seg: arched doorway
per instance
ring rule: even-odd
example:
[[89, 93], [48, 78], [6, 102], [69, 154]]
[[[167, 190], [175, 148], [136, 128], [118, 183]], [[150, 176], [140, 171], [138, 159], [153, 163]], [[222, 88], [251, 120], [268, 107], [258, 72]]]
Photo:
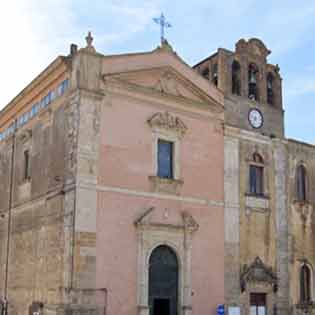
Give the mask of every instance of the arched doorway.
[[149, 297], [150, 315], [178, 315], [178, 261], [175, 253], [170, 247], [162, 245], [154, 249], [150, 257], [149, 264]]

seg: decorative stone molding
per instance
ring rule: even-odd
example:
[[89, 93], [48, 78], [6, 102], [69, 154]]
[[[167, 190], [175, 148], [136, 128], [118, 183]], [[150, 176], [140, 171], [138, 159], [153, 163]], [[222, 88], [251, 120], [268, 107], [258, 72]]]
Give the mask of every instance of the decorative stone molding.
[[191, 271], [191, 253], [193, 233], [198, 230], [199, 225], [188, 211], [180, 213], [177, 222], [169, 222], [169, 210], [165, 209], [162, 216], [156, 216], [161, 219], [155, 219], [155, 211], [160, 211], [152, 206], [143, 212], [134, 222], [138, 236], [138, 282], [137, 286], [138, 296], [138, 315], [149, 315], [149, 307], [148, 303], [149, 291], [149, 262], [150, 256], [154, 249], [161, 245], [166, 245], [173, 249], [177, 256], [179, 263], [179, 280], [178, 297], [179, 307], [178, 315], [188, 315], [192, 314], [192, 303], [191, 298], [192, 294]]
[[[267, 153], [260, 149], [258, 145], [256, 145], [252, 147], [246, 155], [246, 161], [249, 163], [259, 164], [262, 166], [268, 166], [269, 162], [269, 158]], [[256, 154], [257, 154], [261, 156], [263, 160], [263, 163], [257, 163], [253, 160], [253, 156]]]
[[247, 194], [246, 197], [246, 207], [253, 209], [253, 210], [258, 209], [265, 210], [269, 209], [269, 198], [264, 196], [260, 197], [255, 196]]
[[32, 131], [31, 129], [28, 129], [24, 130], [20, 133], [19, 138], [20, 141], [24, 143], [31, 139], [32, 135]]
[[184, 224], [185, 229], [189, 230], [191, 232], [197, 231], [199, 229], [199, 225], [197, 223], [194, 219], [188, 212], [184, 211], [182, 214], [182, 216]]
[[181, 135], [185, 134], [187, 130], [187, 128], [183, 121], [179, 118], [174, 116], [167, 112], [162, 113], [160, 112], [155, 114], [150, 118], [148, 119], [148, 123], [153, 129], [157, 128], [160, 129], [164, 129], [172, 131]]
[[271, 52], [260, 39], [254, 38], [252, 38], [247, 41], [244, 39], [240, 39], [236, 44], [236, 52], [239, 53], [248, 52], [256, 56], [258, 56], [262, 58], [266, 58]]
[[149, 178], [151, 185], [151, 191], [154, 192], [159, 192], [163, 193], [179, 195], [180, 193], [180, 189], [183, 185], [183, 181], [182, 180], [178, 180], [165, 178], [161, 178], [157, 176], [149, 176]]
[[294, 201], [293, 202], [292, 206], [295, 211], [300, 215], [300, 220], [301, 218], [303, 228], [305, 229], [307, 225], [311, 223], [311, 219], [313, 211], [313, 206], [307, 201], [296, 201], [298, 200]]
[[269, 286], [269, 285], [272, 286], [274, 291], [278, 290], [277, 289], [277, 278], [276, 274], [272, 271], [272, 268], [264, 264], [260, 258], [256, 257], [254, 261], [250, 266], [244, 265], [241, 274], [241, 278], [240, 280], [241, 290], [245, 292], [247, 283], [251, 282], [258, 283], [264, 283]]
[[158, 82], [159, 83], [155, 86], [155, 90], [156, 89], [162, 93], [171, 94], [177, 96], [182, 96], [179, 90], [177, 81], [170, 72], [166, 71], [161, 77]]

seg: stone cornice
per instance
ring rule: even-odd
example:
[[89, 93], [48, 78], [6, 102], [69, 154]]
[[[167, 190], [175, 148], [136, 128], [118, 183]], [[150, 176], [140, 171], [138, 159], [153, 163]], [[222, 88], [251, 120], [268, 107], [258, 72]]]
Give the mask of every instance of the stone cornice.
[[157, 222], [151, 221], [150, 215], [155, 211], [155, 207], [150, 207], [150, 208], [144, 211], [144, 213], [139, 216], [134, 222], [134, 223], [137, 228], [150, 228], [155, 229], [155, 228], [159, 229], [163, 228], [170, 229], [168, 228], [187, 230], [185, 231], [193, 232], [197, 231], [199, 229], [199, 225], [198, 224], [192, 216], [191, 214], [186, 211], [181, 212], [181, 218], [182, 222], [180, 222], [177, 224], [173, 224], [161, 222]]
[[[147, 69], [139, 69], [126, 72], [120, 72], [104, 74], [103, 79], [106, 85], [119, 86], [128, 90], [137, 91], [142, 93], [151, 94], [157, 96], [168, 96], [174, 98], [176, 97], [180, 101], [196, 105], [196, 104], [203, 105], [207, 107], [213, 111], [219, 113], [223, 113], [224, 109], [224, 106], [214, 98], [206, 93], [201, 89], [194, 84], [188, 79], [184, 77], [176, 70], [170, 66], [163, 66], [159, 67], [154, 67]], [[124, 76], [129, 76], [136, 75], [140, 73], [152, 73], [152, 72], [161, 71], [163, 74], [161, 79], [167, 75], [173, 76], [173, 79], [180, 83], [193, 93], [200, 98], [200, 101], [193, 100], [183, 96], [179, 93], [163, 93], [163, 87], [159, 86], [149, 87], [141, 86], [123, 79]]]
[[[201, 115], [200, 111], [207, 113], [210, 117], [223, 120], [223, 111], [219, 113], [212, 111], [209, 104], [199, 102], [187, 99], [187, 98], [164, 94], [144, 88], [140, 88], [136, 85], [124, 85], [115, 83], [107, 84], [106, 92], [109, 93], [133, 98], [139, 100], [150, 102], [158, 103], [168, 105], [172, 107], [179, 107], [187, 109], [191, 112], [195, 112]], [[123, 85], [124, 89], [121, 89]]]
[[225, 132], [225, 136], [230, 136], [238, 138], [243, 140], [247, 140], [256, 142], [264, 144], [270, 144], [272, 143], [272, 139], [270, 137], [253, 132], [241, 129], [240, 128], [225, 124], [225, 129], [224, 127]]

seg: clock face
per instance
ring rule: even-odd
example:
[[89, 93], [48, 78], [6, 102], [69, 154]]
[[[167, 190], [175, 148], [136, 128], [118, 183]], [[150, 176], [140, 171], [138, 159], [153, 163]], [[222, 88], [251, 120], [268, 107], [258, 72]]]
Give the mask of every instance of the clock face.
[[262, 127], [263, 123], [263, 116], [261, 112], [257, 109], [251, 109], [249, 112], [248, 118], [250, 123], [252, 127], [257, 129]]

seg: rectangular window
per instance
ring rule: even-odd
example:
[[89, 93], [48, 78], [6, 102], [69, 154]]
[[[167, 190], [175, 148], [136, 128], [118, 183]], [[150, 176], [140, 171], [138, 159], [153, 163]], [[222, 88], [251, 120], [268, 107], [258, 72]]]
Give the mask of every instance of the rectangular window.
[[28, 180], [30, 177], [30, 158], [29, 151], [27, 150], [25, 151], [24, 152], [24, 180]]
[[263, 195], [263, 167], [258, 166], [254, 165], [250, 165], [250, 193], [257, 195]]
[[171, 142], [159, 139], [158, 142], [158, 176], [162, 178], [173, 178], [173, 143]]

